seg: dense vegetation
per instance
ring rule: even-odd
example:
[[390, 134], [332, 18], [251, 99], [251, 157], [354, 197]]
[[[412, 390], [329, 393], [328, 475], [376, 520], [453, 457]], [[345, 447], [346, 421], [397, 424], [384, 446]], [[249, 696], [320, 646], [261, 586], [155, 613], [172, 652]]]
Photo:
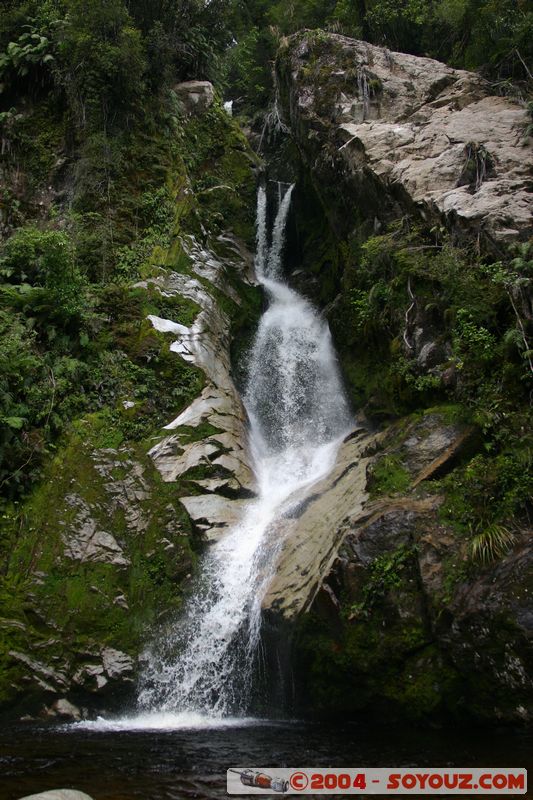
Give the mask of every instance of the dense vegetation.
[[[3, 496], [16, 499], [31, 487], [49, 450], [71, 420], [84, 412], [97, 410], [129, 392], [158, 407], [163, 400], [149, 400], [159, 361], [123, 351], [116, 306], [131, 301], [129, 285], [145, 271], [154, 247], [168, 245], [175, 218], [173, 181], [184, 167], [194, 168], [195, 141], [184, 142], [183, 123], [171, 86], [181, 79], [208, 78], [238, 102], [236, 108], [249, 112], [267, 108], [272, 98], [272, 63], [280, 38], [304, 27], [323, 27], [417, 54], [424, 53], [460, 66], [483, 69], [501, 90], [530, 96], [533, 13], [524, 0], [405, 0], [399, 4], [383, 0], [295, 0], [291, 2], [171, 0], [27, 0], [6, 2], [0, 22], [0, 112], [2, 192], [0, 199], [0, 326], [2, 342], [0, 352], [0, 483]], [[532, 367], [529, 346], [520, 328], [519, 306], [532, 269], [529, 250], [514, 253], [513, 267], [491, 266], [479, 278], [462, 269], [462, 256], [444, 247], [428, 268], [396, 231], [364, 245], [354, 286], [347, 286], [344, 340], [350, 347], [359, 341], [358, 375], [352, 377], [356, 399], [372, 397], [372, 382], [388, 395], [404, 394], [386, 407], [387, 413], [398, 413], [405, 405], [406, 392], [421, 402], [430, 398], [437, 379], [413, 373], [402, 357], [389, 354], [397, 309], [396, 287], [423, 274], [429, 297], [438, 283], [443, 306], [430, 313], [446, 315], [460, 371], [459, 400], [477, 407], [483, 426], [498, 424], [501, 438], [509, 440], [506, 420], [514, 415], [506, 408]], [[382, 354], [382, 373], [365, 372], [364, 352], [369, 343]], [[494, 358], [501, 361], [504, 379], [494, 378]]]
[[[148, 3], [94, 0], [48, 1], [9, 3], [0, 20], [0, 110], [2, 193], [0, 200], [0, 223], [3, 240], [0, 252], [0, 422], [0, 483], [3, 496], [19, 498], [39, 475], [44, 456], [70, 421], [78, 415], [111, 404], [126, 392], [144, 401], [156, 425], [161, 394], [153, 391], [158, 362], [151, 354], [126, 352], [121, 306], [130, 308], [122, 313], [142, 319], [142, 302], [126, 287], [145, 270], [155, 246], [168, 247], [176, 216], [175, 191], [186, 172], [202, 171], [201, 158], [212, 158], [201, 150], [200, 130], [187, 133], [171, 86], [182, 79], [217, 76], [217, 56], [228, 43], [228, 29], [219, 3], [175, 2]], [[223, 137], [223, 121], [216, 120]]]
[[[164, 295], [146, 281], [172, 270], [190, 274], [190, 260], [182, 244], [187, 233], [222, 255], [229, 255], [214, 237], [229, 227], [245, 241], [253, 239], [254, 159], [239, 128], [224, 111], [219, 95], [205, 114], [191, 118], [171, 87], [186, 79], [213, 77], [229, 36], [216, 2], [205, 8], [199, 3], [74, 1], [9, 3], [0, 20], [0, 527], [0, 703], [15, 694], [21, 666], [6, 655], [12, 650], [29, 651], [52, 642], [35, 615], [62, 629], [45, 658], [77, 659], [82, 651], [106, 640], [127, 652], [139, 652], [138, 636], [162, 609], [175, 608], [181, 601], [181, 583], [193, 567], [195, 542], [175, 484], [165, 485], [147, 455], [162, 427], [201, 392], [206, 376], [170, 350], [172, 338], [154, 329], [149, 313], [190, 327], [200, 308], [191, 298]], [[102, 528], [110, 528], [130, 552], [122, 565], [57, 557], [62, 532], [76, 513], [67, 496], [75, 492], [79, 509], [90, 508]], [[143, 489], [132, 500], [133, 514], [143, 518], [143, 536], [134, 536], [121, 509], [109, 497], [115, 480], [133, 481], [132, 463]], [[217, 297], [236, 329], [241, 329], [257, 296], [252, 289], [239, 305], [227, 296]], [[164, 529], [174, 540], [171, 559], [157, 550]], [[106, 453], [115, 453], [109, 482], [104, 479]], [[38, 562], [47, 572], [36, 584], [31, 575]], [[24, 619], [17, 628], [4, 620]], [[77, 531], [85, 524], [81, 516], [75, 524]]]
[[[405, 415], [415, 410], [448, 403], [451, 416], [474, 425], [481, 433], [482, 451], [438, 486], [449, 496], [444, 517], [470, 537], [473, 555], [483, 561], [507, 551], [516, 524], [530, 527], [532, 488], [533, 439], [531, 424], [532, 349], [531, 290], [533, 282], [533, 262], [530, 245], [519, 245], [508, 254], [508, 260], [495, 263], [471, 250], [452, 246], [444, 230], [425, 235], [420, 229], [406, 229], [397, 224], [386, 234], [369, 238], [359, 249], [356, 268], [347, 271], [343, 305], [335, 314], [337, 339], [345, 343], [342, 349], [346, 370], [356, 401], [378, 418]], [[431, 332], [431, 346], [437, 361], [428, 363], [411, 356], [417, 327]], [[389, 465], [385, 479], [390, 480], [395, 470]]]

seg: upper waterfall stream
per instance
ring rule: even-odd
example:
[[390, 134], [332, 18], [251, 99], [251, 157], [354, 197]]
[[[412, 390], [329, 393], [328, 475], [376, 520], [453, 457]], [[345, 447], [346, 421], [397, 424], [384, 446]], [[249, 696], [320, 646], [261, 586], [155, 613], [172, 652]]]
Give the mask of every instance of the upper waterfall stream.
[[268, 306], [261, 319], [247, 362], [248, 381], [243, 400], [250, 420], [249, 443], [257, 485], [257, 498], [250, 501], [239, 523], [210, 548], [204, 558], [195, 587], [179, 619], [152, 643], [146, 652], [139, 697], [141, 715], [135, 724], [168, 726], [212, 724], [232, 716], [241, 718], [250, 711], [254, 687], [254, 667], [260, 636], [262, 599], [275, 570], [277, 555], [283, 539], [283, 515], [302, 493], [331, 470], [340, 444], [351, 420], [328, 325], [307, 300], [286, 285], [282, 276], [282, 257], [293, 186], [281, 198], [269, 238], [265, 188], [258, 189], [256, 273], [268, 297]]

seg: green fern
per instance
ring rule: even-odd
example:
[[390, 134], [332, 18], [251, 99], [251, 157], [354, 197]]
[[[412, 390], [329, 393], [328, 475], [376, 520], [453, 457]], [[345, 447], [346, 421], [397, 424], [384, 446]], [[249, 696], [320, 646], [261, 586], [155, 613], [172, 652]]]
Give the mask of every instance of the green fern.
[[470, 543], [470, 554], [472, 559], [486, 565], [501, 558], [508, 553], [516, 541], [516, 537], [506, 526], [499, 523], [490, 523], [474, 536]]

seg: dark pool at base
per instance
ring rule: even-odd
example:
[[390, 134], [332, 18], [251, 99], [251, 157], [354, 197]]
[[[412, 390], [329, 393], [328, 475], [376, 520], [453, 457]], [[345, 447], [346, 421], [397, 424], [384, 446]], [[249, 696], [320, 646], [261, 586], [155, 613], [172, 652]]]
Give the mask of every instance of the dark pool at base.
[[[56, 788], [71, 788], [86, 792], [97, 800], [167, 800], [225, 798], [225, 771], [232, 766], [330, 766], [334, 767], [383, 766], [435, 766], [528, 767], [533, 775], [533, 732], [505, 730], [422, 730], [410, 727], [370, 726], [360, 723], [339, 725], [287, 723], [223, 729], [107, 732], [69, 728], [18, 724], [0, 728], [0, 800], [16, 800], [25, 795]], [[532, 790], [526, 796], [533, 799]]]

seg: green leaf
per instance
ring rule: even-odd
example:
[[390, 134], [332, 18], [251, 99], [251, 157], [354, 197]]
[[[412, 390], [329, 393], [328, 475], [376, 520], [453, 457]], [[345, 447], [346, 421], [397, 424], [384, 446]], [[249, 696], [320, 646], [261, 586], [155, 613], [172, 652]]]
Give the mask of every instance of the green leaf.
[[11, 428], [16, 429], [21, 429], [25, 422], [24, 418], [18, 417], [8, 417], [4, 419], [4, 420], [7, 425]]

